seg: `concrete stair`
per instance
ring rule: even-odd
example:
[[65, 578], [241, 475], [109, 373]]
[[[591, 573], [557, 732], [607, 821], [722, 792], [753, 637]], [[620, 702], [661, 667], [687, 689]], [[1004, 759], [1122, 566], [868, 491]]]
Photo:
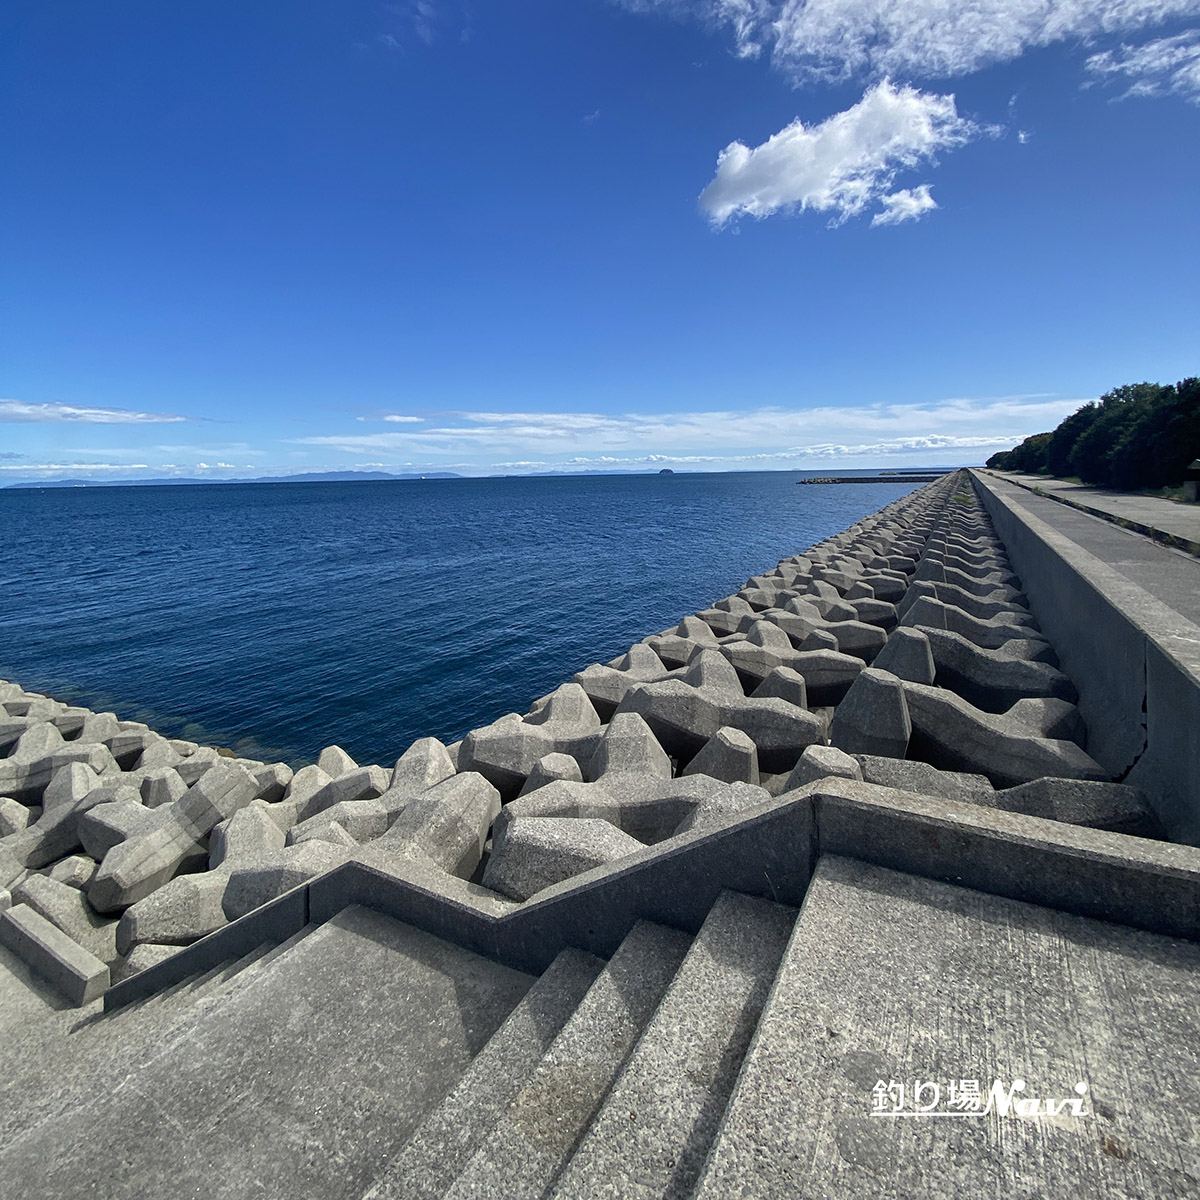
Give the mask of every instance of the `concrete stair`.
[[202, 1195], [208, 1197], [279, 1196], [358, 1197], [381, 1173], [420, 1122], [453, 1088], [535, 982], [532, 978], [372, 911], [354, 907], [278, 947], [262, 948], [110, 1016], [97, 1015], [77, 1024], [53, 1070], [36, 1080], [31, 1069], [0, 1147], [0, 1176], [14, 1195], [75, 1198], [100, 1181], [108, 1198]]
[[456, 1199], [485, 1197], [509, 1200], [544, 1195], [573, 1153], [684, 958], [691, 939], [679, 931], [641, 921], [628, 934], [545, 1054], [527, 1083], [492, 1128], [486, 1140], [443, 1195]]
[[[599, 974], [575, 951], [560, 956], [438, 1109], [423, 1123], [364, 1200], [488, 1197], [684, 1197], [691, 1193], [721, 1119], [795, 921], [795, 910], [738, 894], [723, 893], [693, 941], [674, 930], [646, 923], [637, 924]], [[521, 1012], [536, 997], [539, 1007], [554, 999], [554, 1015], [545, 1025], [545, 1049], [536, 1062], [531, 1053], [538, 1044]], [[590, 973], [595, 979], [570, 1014], [563, 1012], [564, 976], [576, 990]], [[498, 1079], [490, 1062], [517, 1061], [510, 1077]], [[544, 999], [537, 994], [545, 983], [552, 983]]]
[[550, 1194], [557, 1200], [584, 1200], [591, 1197], [682, 1197], [690, 1195], [730, 1095], [794, 923], [796, 911], [762, 900], [727, 892], [717, 899], [680, 969], [591, 1126]]
[[[636, 923], [608, 961], [567, 948], [535, 979], [366, 909], [353, 908], [277, 947], [263, 947], [117, 1014], [81, 1023], [80, 1035], [107, 1039], [108, 1055], [83, 1058], [71, 1086], [31, 1100], [0, 1142], [0, 1174], [15, 1194], [65, 1198], [91, 1194], [88, 1181], [104, 1180], [106, 1198], [326, 1196], [335, 1200], [694, 1198], [923, 1194], [952, 1160], [968, 1194], [1009, 1194], [1020, 1179], [1049, 1171], [1039, 1147], [1052, 1136], [1067, 1170], [1093, 1180], [1117, 1170], [1129, 1194], [1166, 1195], [1190, 1160], [1178, 1130], [1153, 1113], [1111, 1112], [1112, 1145], [1139, 1147], [1130, 1159], [1089, 1149], [1095, 1119], [1036, 1128], [1016, 1122], [878, 1122], [868, 1116], [877, 1079], [953, 1076], [978, 1063], [997, 1074], [1035, 1054], [1042, 1094], [1066, 1093], [1084, 1075], [1100, 1096], [1119, 1095], [1126, 1075], [1148, 1094], [1160, 1076], [1183, 1095], [1188, 1056], [1179, 1054], [1199, 1000], [1197, 947], [829, 855], [821, 860], [802, 911], [732, 892], [721, 893], [696, 936], [645, 921]], [[1075, 1009], [1102, 1003], [1130, 1048], [1090, 1062]], [[948, 988], [963, 1000], [946, 1030], [962, 1059], [926, 1061]], [[1152, 1004], [1165, 1031], [1154, 1043], [1131, 1036]], [[1021, 1011], [1003, 1009], [1013, 987], [1032, 998]]]
[[[81, 1018], [80, 1010], [67, 1008], [47, 1013], [43, 1005], [52, 994], [36, 977], [26, 976], [23, 965], [7, 958], [4, 983], [17, 982], [17, 988], [4, 987], [4, 999], [16, 1001], [18, 1010], [6, 1015], [7, 1051], [4, 1073], [0, 1073], [0, 1147], [5, 1147], [40, 1122], [54, 1120], [73, 1106], [86, 1103], [94, 1090], [94, 1081], [119, 1068], [131, 1072], [173, 1036], [173, 1030], [203, 1012], [218, 1007], [233, 990], [244, 986], [315, 927], [309, 926], [281, 944], [264, 942], [242, 957], [226, 961], [109, 1015], [95, 1002]], [[36, 1019], [21, 1020], [20, 1006], [38, 1010]]]

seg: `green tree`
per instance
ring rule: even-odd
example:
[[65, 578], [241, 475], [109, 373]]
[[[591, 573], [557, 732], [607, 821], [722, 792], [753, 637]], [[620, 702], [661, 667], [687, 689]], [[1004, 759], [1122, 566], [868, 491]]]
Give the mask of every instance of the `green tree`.
[[988, 466], [1026, 473], [1038, 473], [1044, 471], [1046, 450], [1052, 435], [1051, 431], [1029, 436], [1012, 450], [994, 455], [987, 462]]
[[1062, 421], [1053, 433], [1046, 452], [1046, 470], [1050, 475], [1063, 476], [1070, 474], [1070, 455], [1080, 437], [1088, 431], [1100, 414], [1100, 410], [1096, 402], [1089, 402]]
[[1175, 486], [1182, 482], [1188, 464], [1200, 455], [1200, 379], [1192, 377], [1165, 389], [1135, 423], [1125, 428], [1123, 434], [1106, 456], [1109, 486], [1131, 490]]
[[1116, 486], [1114, 455], [1117, 446], [1142, 421], [1148, 418], [1155, 406], [1174, 390], [1168, 386], [1145, 382], [1116, 388], [1100, 398], [1097, 417], [1076, 441], [1068, 460], [1071, 471], [1086, 482], [1100, 486]]
[[1126, 490], [1151, 489], [1180, 484], [1190, 463], [1200, 457], [1200, 378], [1189, 377], [1172, 386], [1146, 382], [1116, 387], [1095, 402], [1083, 405], [1051, 432], [1032, 435], [1010, 450], [996, 453], [987, 460], [988, 467], [1031, 473], [1045, 473], [1058, 476], [1073, 474], [1092, 484]]

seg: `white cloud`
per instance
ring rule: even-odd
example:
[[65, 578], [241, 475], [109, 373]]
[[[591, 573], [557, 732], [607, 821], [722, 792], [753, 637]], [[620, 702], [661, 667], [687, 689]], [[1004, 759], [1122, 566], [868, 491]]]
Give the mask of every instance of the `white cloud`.
[[1044, 396], [1018, 396], [987, 399], [949, 399], [928, 404], [840, 406], [787, 409], [768, 406], [752, 410], [637, 414], [475, 412], [454, 414], [439, 428], [296, 438], [296, 442], [378, 460], [430, 461], [430, 456], [451, 455], [458, 459], [505, 456], [497, 469], [511, 469], [514, 463], [543, 462], [556, 455], [558, 463], [594, 464], [610, 455], [619, 466], [634, 456], [639, 461], [666, 461], [767, 463], [828, 456], [823, 447], [842, 447], [846, 454], [867, 454], [871, 447], [895, 446], [894, 450], [877, 449], [876, 453], [917, 453], [924, 445], [945, 447], [1010, 446], [1029, 433], [1052, 427], [1085, 401]]
[[0, 465], [0, 470], [19, 472], [23, 474], [31, 472], [63, 472], [87, 474], [95, 472], [138, 471], [151, 469], [149, 464], [138, 463], [128, 464], [94, 463], [30, 463], [19, 465]]
[[716, 465], [746, 465], [767, 469], [806, 460], [825, 460], [967, 451], [1010, 447], [1020, 441], [1023, 435], [999, 434], [980, 436], [933, 435], [854, 444], [821, 442], [791, 447], [784, 450], [738, 455], [688, 455], [654, 454], [639, 456], [583, 456], [554, 460], [526, 460], [492, 463], [492, 467], [499, 470], [562, 469], [628, 469], [651, 468], [674, 464], [701, 468]]
[[0, 400], [0, 422], [72, 422], [108, 424], [172, 423], [187, 421], [186, 417], [176, 415], [151, 413], [123, 409], [86, 407], [57, 403], [28, 403], [10, 399]]
[[[832, 213], [835, 225], [878, 202], [884, 203], [884, 223], [892, 223], [888, 213], [905, 205], [905, 199], [886, 200], [897, 171], [930, 161], [939, 150], [955, 147], [986, 131], [957, 114], [954, 95], [935, 95], [884, 81], [868, 89], [858, 104], [810, 127], [798, 119], [754, 149], [735, 141], [719, 155], [716, 175], [699, 197], [700, 205], [717, 226], [742, 213], [761, 218], [780, 211], [813, 210]], [[935, 206], [924, 186], [924, 201], [915, 199], [916, 193], [895, 193], [924, 210]]]
[[875, 214], [871, 222], [871, 226], [891, 225], [918, 219], [925, 213], [938, 207], [931, 197], [929, 184], [924, 184], [914, 189], [905, 189], [882, 196], [880, 200], [883, 209]]
[[1122, 97], [1158, 97], [1170, 94], [1177, 95], [1200, 105], [1200, 31], [1192, 31], [1176, 36], [1154, 40], [1137, 47], [1127, 45], [1091, 56], [1085, 64], [1089, 72], [1100, 77], [1122, 76], [1133, 81]]
[[1130, 31], [1200, 12], [1200, 0], [620, 0], [633, 11], [660, 11], [731, 28], [737, 54], [751, 57], [770, 47], [775, 64], [799, 82], [842, 81], [861, 76], [915, 78], [944, 77], [968, 74], [990, 64], [1014, 59], [1029, 49], [1062, 41]]
[[383, 421], [391, 423], [421, 423], [423, 418], [409, 415], [389, 414], [382, 418]]

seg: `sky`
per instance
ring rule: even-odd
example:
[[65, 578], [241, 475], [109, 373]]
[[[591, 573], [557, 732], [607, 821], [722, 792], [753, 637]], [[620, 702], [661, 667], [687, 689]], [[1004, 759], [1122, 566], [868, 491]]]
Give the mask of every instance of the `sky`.
[[0, 13], [0, 483], [63, 478], [246, 477], [343, 470], [484, 474], [593, 469], [810, 469], [977, 463], [1119, 384], [1200, 374], [1200, 0], [255, 0], [9, 0]]

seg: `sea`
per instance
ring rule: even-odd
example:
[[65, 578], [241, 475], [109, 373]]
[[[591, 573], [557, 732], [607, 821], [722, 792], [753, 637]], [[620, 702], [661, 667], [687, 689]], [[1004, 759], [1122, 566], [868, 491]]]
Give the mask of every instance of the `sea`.
[[244, 756], [301, 765], [336, 743], [361, 762], [389, 764], [417, 737], [433, 735], [448, 743], [508, 712], [526, 712], [531, 703], [591, 663], [609, 661], [635, 642], [739, 589], [745, 580], [921, 486], [911, 482], [796, 486], [805, 472], [750, 472], [424, 480], [0, 489], [0, 677], [65, 700], [147, 723], [169, 736], [229, 747]]

